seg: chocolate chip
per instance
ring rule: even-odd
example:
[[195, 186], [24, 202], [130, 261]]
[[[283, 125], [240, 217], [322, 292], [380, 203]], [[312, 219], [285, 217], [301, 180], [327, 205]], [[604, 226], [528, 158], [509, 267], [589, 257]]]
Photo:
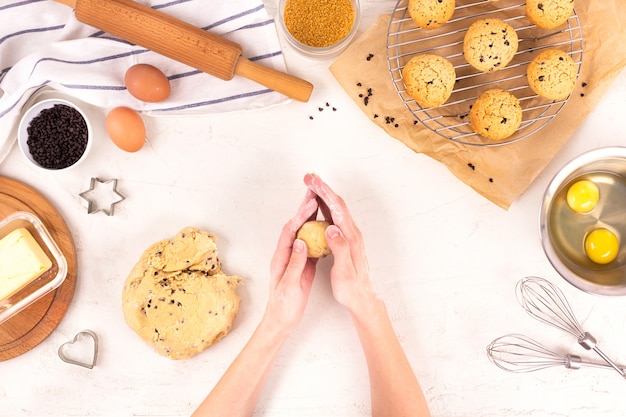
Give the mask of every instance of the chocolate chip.
[[81, 114], [74, 108], [64, 105], [56, 104], [52, 108], [44, 109], [32, 120], [27, 128], [28, 137], [27, 142], [30, 153], [35, 161], [44, 168], [53, 169], [60, 169], [65, 168], [77, 162], [86, 150], [88, 130], [85, 121]]

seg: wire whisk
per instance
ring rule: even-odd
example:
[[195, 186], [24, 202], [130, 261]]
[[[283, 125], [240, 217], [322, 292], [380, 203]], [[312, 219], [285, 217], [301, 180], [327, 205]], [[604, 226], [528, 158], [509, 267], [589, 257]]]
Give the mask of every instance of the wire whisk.
[[531, 316], [540, 321], [551, 326], [562, 330], [572, 335], [577, 338], [579, 344], [588, 350], [592, 350], [598, 354], [607, 364], [618, 372], [622, 377], [626, 378], [626, 372], [616, 364], [605, 354], [598, 348], [596, 339], [589, 333], [584, 331], [581, 325], [574, 314], [570, 305], [565, 296], [558, 287], [543, 278], [533, 277], [526, 277], [519, 281], [516, 288], [516, 293], [518, 300], [521, 305]]
[[[503, 370], [515, 373], [526, 373], [553, 367], [563, 366], [566, 368], [575, 370], [584, 367], [593, 367], [607, 369], [613, 369], [611, 365], [583, 360], [580, 356], [567, 353], [562, 354], [552, 351], [529, 337], [519, 334], [507, 334], [492, 341], [487, 347], [487, 354], [490, 361]], [[619, 366], [621, 370], [624, 367]]]

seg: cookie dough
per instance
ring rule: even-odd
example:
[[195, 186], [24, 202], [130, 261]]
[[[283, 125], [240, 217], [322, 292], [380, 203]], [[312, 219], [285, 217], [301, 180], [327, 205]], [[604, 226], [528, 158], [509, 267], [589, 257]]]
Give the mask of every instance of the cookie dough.
[[470, 111], [470, 124], [476, 133], [486, 138], [494, 140], [500, 140], [505, 139], [512, 135], [520, 127], [522, 120], [522, 109], [518, 99], [511, 93], [505, 90], [495, 88], [486, 91], [481, 94], [474, 103]]
[[537, 94], [551, 100], [564, 100], [571, 94], [575, 87], [577, 76], [577, 71], [576, 66], [572, 58], [565, 52], [555, 48], [551, 48], [540, 53], [532, 60], [527, 69], [527, 77], [530, 88]]
[[518, 49], [518, 37], [514, 28], [502, 20], [490, 18], [476, 21], [470, 25], [467, 32], [464, 37], [463, 50], [466, 61], [473, 67], [483, 72], [491, 72], [503, 69], [510, 63]]
[[456, 73], [454, 67], [448, 59], [434, 54], [424, 53], [412, 57], [402, 70], [402, 77], [405, 84], [407, 93], [422, 107], [436, 107], [445, 103], [451, 95], [456, 81]]
[[320, 258], [329, 255], [331, 251], [328, 245], [325, 235], [326, 228], [329, 226], [329, 222], [316, 220], [304, 223], [298, 231], [296, 237], [302, 240], [306, 243], [308, 257], [313, 258]]
[[454, 13], [455, 7], [455, 0], [409, 0], [408, 7], [408, 11], [413, 21], [419, 28], [426, 29], [435, 29], [447, 23]]
[[129, 327], [160, 354], [175, 360], [188, 359], [209, 347], [229, 333], [240, 306], [240, 298], [235, 288], [243, 283], [240, 277], [226, 275], [221, 269], [216, 243], [217, 238], [213, 234], [193, 228], [184, 228], [173, 239], [157, 242], [145, 250], [125, 281], [122, 292], [122, 304], [124, 317]]

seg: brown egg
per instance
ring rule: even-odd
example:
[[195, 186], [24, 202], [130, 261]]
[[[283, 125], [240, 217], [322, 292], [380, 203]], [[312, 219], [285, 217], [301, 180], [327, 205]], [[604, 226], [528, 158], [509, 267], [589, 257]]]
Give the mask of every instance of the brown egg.
[[136, 111], [127, 107], [116, 107], [109, 112], [106, 118], [105, 124], [108, 135], [115, 145], [121, 149], [128, 152], [135, 152], [140, 150], [144, 144], [146, 136], [146, 129], [142, 118]]
[[165, 74], [155, 67], [148, 64], [136, 64], [127, 70], [125, 76], [125, 85], [130, 94], [136, 98], [145, 102], [159, 102], [168, 98], [170, 94], [171, 88], [169, 81]]

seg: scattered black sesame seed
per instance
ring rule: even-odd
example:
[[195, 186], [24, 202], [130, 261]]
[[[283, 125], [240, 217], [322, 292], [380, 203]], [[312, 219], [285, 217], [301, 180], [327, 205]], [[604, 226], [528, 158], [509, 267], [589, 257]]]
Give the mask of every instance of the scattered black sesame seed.
[[320, 107], [319, 106], [318, 111], [322, 112], [320, 111], [323, 111], [323, 109], [324, 108]]
[[309, 116], [309, 119], [312, 120], [315, 118], [313, 116]]
[[367, 61], [369, 61], [375, 56], [371, 53], [370, 52], [366, 58]]
[[587, 83], [585, 82], [583, 82], [582, 85], [583, 88], [587, 86]]
[[475, 166], [471, 163], [466, 164], [473, 170], [475, 170]]
[[581, 93], [580, 96], [583, 97], [586, 95], [583, 93]]
[[325, 103], [326, 107], [329, 107], [331, 105], [327, 102]]
[[366, 96], [364, 99], [364, 105], [367, 106], [369, 102], [369, 96]]
[[332, 111], [337, 111], [337, 108], [336, 107], [332, 107]]
[[494, 182], [493, 178], [489, 178], [489, 182], [492, 183]]
[[361, 87], [362, 85], [359, 81], [358, 83], [357, 81], [356, 86]]

